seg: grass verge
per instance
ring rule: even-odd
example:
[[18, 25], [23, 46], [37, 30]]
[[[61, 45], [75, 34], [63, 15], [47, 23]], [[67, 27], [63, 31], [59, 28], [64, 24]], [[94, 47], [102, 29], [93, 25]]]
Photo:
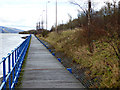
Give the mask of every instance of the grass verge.
[[79, 30], [72, 30], [64, 31], [58, 34], [59, 33], [52, 32], [46, 37], [39, 37], [42, 35], [38, 35], [39, 38], [43, 40], [48, 42], [49, 43], [59, 52], [59, 51], [65, 53], [69, 58], [69, 56], [73, 58], [73, 63], [78, 64], [79, 64], [79, 69], [87, 68], [88, 70], [85, 71], [86, 77], [87, 75], [91, 76], [88, 78], [90, 78], [96, 82], [99, 81], [100, 83], [100, 85], [96, 87], [103, 88], [115, 88], [120, 87], [120, 69], [118, 61], [119, 61], [115, 54], [114, 49], [106, 42], [105, 42], [104, 38], [102, 38], [93, 42], [94, 46], [94, 53], [90, 54], [88, 46], [86, 42], [87, 41], [85, 36], [84, 35], [82, 30], [81, 29]]

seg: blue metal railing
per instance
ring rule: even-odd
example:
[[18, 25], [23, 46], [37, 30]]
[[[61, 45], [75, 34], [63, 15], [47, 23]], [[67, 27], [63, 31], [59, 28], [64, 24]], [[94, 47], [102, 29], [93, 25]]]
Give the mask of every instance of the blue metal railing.
[[48, 50], [48, 47], [36, 36], [35, 37], [45, 46]]
[[15, 88], [14, 87], [17, 82], [18, 82], [18, 78], [20, 73], [22, 64], [24, 60], [26, 52], [28, 48], [30, 42], [31, 36], [31, 35], [27, 37], [27, 39], [14, 50], [12, 50], [12, 52], [7, 55], [9, 56], [2, 58], [2, 62], [1, 60], [0, 65], [4, 66], [3, 67], [3, 80], [1, 85], [0, 86], [0, 90], [4, 88], [6, 88], [7, 84], [9, 85], [9, 89]]

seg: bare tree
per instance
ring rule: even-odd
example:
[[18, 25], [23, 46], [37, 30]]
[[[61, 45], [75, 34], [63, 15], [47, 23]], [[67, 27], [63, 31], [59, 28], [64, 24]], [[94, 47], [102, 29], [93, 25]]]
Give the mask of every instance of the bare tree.
[[77, 6], [87, 15], [87, 9], [83, 9], [81, 5], [74, 1], [70, 1], [70, 3]]
[[83, 9], [81, 5], [74, 1], [70, 1], [70, 3], [77, 6], [83, 11], [87, 18], [88, 24], [87, 32], [88, 36], [88, 42], [89, 50], [92, 54], [94, 49], [93, 46], [93, 40], [91, 38], [92, 31], [91, 30], [91, 14], [92, 10], [91, 5], [91, 0], [88, 0], [88, 11], [87, 9]]

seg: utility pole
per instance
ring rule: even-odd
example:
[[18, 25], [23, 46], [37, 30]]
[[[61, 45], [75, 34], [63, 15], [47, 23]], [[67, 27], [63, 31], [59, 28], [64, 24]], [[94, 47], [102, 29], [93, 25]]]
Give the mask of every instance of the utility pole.
[[90, 52], [93, 53], [93, 41], [91, 39], [91, 0], [88, 0], [88, 41]]
[[91, 0], [88, 0], [88, 28], [90, 32], [90, 25], [91, 21], [90, 18], [91, 6]]
[[120, 18], [119, 20], [120, 16], [120, 0], [118, 3], [118, 19], [119, 29], [120, 31]]
[[57, 0], [56, 1], [56, 31], [58, 34], [57, 25]]

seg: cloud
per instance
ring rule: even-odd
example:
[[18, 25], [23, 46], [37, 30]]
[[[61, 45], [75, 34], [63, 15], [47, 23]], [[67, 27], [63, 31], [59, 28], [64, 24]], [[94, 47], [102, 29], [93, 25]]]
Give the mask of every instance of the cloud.
[[[46, 11], [44, 13], [43, 10], [46, 10], [46, 6], [47, 1], [49, 1], [51, 2], [47, 4], [48, 8], [48, 28], [50, 29], [53, 24], [54, 26], [55, 22], [55, 4], [56, 0], [0, 0], [0, 9], [1, 13], [0, 16], [0, 24], [2, 25], [11, 26], [15, 27], [15, 26], [26, 30], [29, 29], [34, 28], [35, 30], [35, 26], [37, 22], [41, 21], [43, 15], [44, 23], [46, 20]], [[58, 23], [61, 24], [63, 20], [64, 24], [65, 23], [69, 20], [68, 13], [74, 18], [78, 17], [77, 16], [77, 9], [81, 9], [79, 7], [72, 5], [68, 2], [71, 0], [57, 0], [58, 4]], [[95, 6], [96, 9], [100, 8], [103, 4], [104, 6], [104, 1], [107, 1], [105, 0], [91, 0], [94, 2]], [[74, 0], [77, 2], [85, 9], [87, 6], [87, 0]]]
[[[14, 0], [8, 1], [10, 0], [4, 0], [6, 1], [0, 3], [3, 3], [3, 6], [0, 6], [0, 11], [3, 12], [0, 17], [1, 17], [1, 22], [4, 26], [5, 24], [7, 25], [11, 25], [11, 26], [16, 24], [17, 27], [20, 23], [22, 26], [22, 24], [26, 26], [30, 26], [31, 28], [31, 26], [36, 27], [34, 26], [37, 21], [40, 21], [41, 17], [39, 16], [41, 15], [43, 10], [46, 10], [46, 2], [44, 2], [48, 0], [29, 0], [29, 2], [25, 0], [26, 1], [22, 0]], [[59, 24], [62, 20], [67, 21], [67, 13], [68, 13], [70, 12], [66, 12], [71, 8], [66, 7], [65, 5], [68, 0], [58, 0], [58, 22]], [[51, 1], [48, 5], [48, 25], [49, 23], [48, 28], [50, 29], [53, 24], [54, 26], [55, 20], [55, 1], [57, 0], [51, 0]], [[45, 18], [46, 16], [44, 11], [43, 16], [44, 21], [46, 21]], [[63, 12], [62, 14], [60, 13]], [[3, 19], [5, 20], [2, 20]]]

